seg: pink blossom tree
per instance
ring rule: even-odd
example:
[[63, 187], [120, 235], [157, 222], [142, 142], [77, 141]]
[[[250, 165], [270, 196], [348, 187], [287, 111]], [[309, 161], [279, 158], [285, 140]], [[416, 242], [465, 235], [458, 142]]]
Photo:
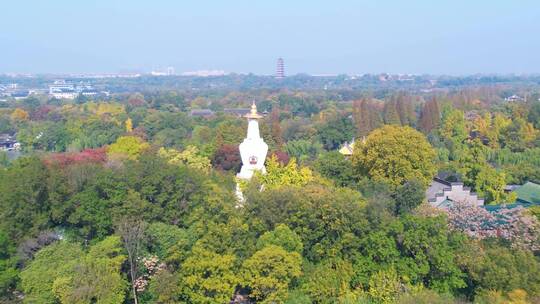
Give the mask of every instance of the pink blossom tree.
[[494, 237], [502, 238], [511, 242], [512, 247], [536, 251], [540, 250], [540, 222], [534, 217], [526, 213], [524, 208], [520, 206], [509, 208], [505, 206], [491, 212], [481, 207], [475, 206], [461, 202], [456, 202], [445, 210], [448, 215], [448, 223], [450, 228], [454, 230], [461, 231], [473, 238], [482, 239]]

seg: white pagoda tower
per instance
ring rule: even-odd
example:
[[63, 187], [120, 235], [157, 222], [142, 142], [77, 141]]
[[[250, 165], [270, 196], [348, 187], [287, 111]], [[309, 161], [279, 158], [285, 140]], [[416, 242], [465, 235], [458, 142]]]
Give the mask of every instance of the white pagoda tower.
[[250, 180], [256, 170], [263, 172], [265, 172], [265, 168], [264, 164], [268, 150], [268, 146], [260, 136], [258, 120], [263, 117], [257, 113], [257, 108], [254, 102], [253, 102], [250, 113], [246, 114], [244, 117], [248, 119], [248, 123], [247, 136], [239, 146], [242, 162], [241, 171], [237, 174], [237, 178]]

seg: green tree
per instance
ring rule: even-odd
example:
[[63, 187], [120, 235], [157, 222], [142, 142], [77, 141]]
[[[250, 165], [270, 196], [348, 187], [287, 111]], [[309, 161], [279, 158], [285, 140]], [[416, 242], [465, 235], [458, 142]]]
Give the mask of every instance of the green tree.
[[298, 235], [287, 226], [284, 224], [279, 224], [274, 230], [266, 232], [258, 239], [257, 244], [257, 249], [262, 249], [267, 246], [272, 245], [278, 246], [290, 252], [302, 253], [303, 247], [302, 241]]
[[72, 304], [87, 304], [96, 303], [105, 304], [120, 303], [124, 301], [126, 291], [127, 283], [120, 271], [123, 263], [126, 259], [126, 256], [122, 254], [122, 247], [120, 239], [115, 236], [111, 236], [92, 246], [87, 254], [79, 259], [70, 274], [56, 278], [53, 284], [52, 289], [56, 297], [59, 298], [61, 303]]
[[356, 172], [359, 176], [366, 175], [374, 180], [384, 182], [396, 187], [400, 186], [408, 180], [415, 178], [423, 184], [427, 186], [435, 173], [435, 164], [434, 166], [435, 153], [433, 149], [422, 134], [409, 127], [385, 126], [372, 132], [366, 139], [365, 143], [356, 142], [352, 160]]
[[243, 264], [243, 285], [249, 287], [251, 297], [258, 302], [263, 303], [281, 303], [288, 297], [288, 289], [291, 282], [296, 279], [302, 274], [301, 269], [302, 260], [300, 255], [296, 252], [288, 252], [279, 246], [271, 245], [256, 252], [248, 259]]
[[56, 297], [53, 291], [53, 286], [56, 279], [66, 277], [73, 275], [73, 269], [77, 264], [77, 260], [84, 255], [79, 245], [61, 241], [46, 247], [41, 250], [36, 254], [34, 260], [20, 273], [22, 291], [25, 293], [25, 303], [47, 304], [56, 302]]
[[406, 182], [402, 185], [397, 188], [395, 193], [396, 207], [396, 214], [403, 214], [407, 213], [411, 211], [418, 206], [424, 201], [425, 197], [425, 192], [426, 188], [424, 184], [419, 181], [415, 179], [413, 179]]
[[68, 132], [64, 123], [60, 122], [52, 123], [54, 122], [44, 122], [39, 127], [39, 131], [38, 135], [34, 138], [32, 142], [33, 148], [41, 150], [48, 151], [60, 152], [65, 151], [68, 145], [71, 141], [70, 135]]
[[133, 160], [137, 159], [140, 155], [145, 149], [149, 148], [149, 144], [145, 142], [141, 139], [137, 137], [133, 136], [125, 136], [118, 138], [116, 142], [109, 146], [107, 150], [108, 157], [126, 157]]
[[151, 252], [157, 255], [160, 259], [165, 260], [173, 255], [178, 254], [176, 251], [183, 245], [189, 242], [189, 235], [187, 231], [176, 226], [159, 222], [155, 222], [148, 225], [146, 232], [148, 238], [148, 242]]
[[149, 292], [151, 293], [153, 302], [151, 303], [162, 304], [174, 304], [179, 303], [178, 299], [181, 292], [181, 287], [179, 284], [179, 278], [177, 274], [173, 273], [166, 269], [160, 271], [151, 279], [149, 287]]
[[309, 304], [313, 303], [313, 302], [309, 296], [300, 290], [292, 290], [291, 292], [290, 290], [288, 297], [285, 302], [285, 304]]
[[2, 296], [7, 294], [15, 285], [18, 276], [17, 263], [17, 258], [13, 256], [15, 252], [15, 249], [13, 245], [9, 240], [5, 232], [0, 231], [0, 299], [2, 299]]
[[506, 181], [505, 174], [496, 170], [492, 168], [488, 165], [484, 165], [480, 170], [476, 176], [474, 184], [474, 188], [479, 196], [484, 198], [486, 203], [497, 204], [510, 203], [514, 202], [517, 197], [515, 193], [505, 193]]
[[154, 139], [154, 143], [160, 146], [181, 148], [183, 147], [183, 143], [189, 136], [193, 127], [193, 123], [186, 113], [178, 112], [174, 113], [167, 111], [155, 111], [149, 113], [140, 124], [150, 138]]
[[301, 290], [307, 294], [317, 303], [335, 303], [341, 297], [350, 292], [350, 284], [353, 274], [353, 270], [350, 262], [339, 259], [329, 259], [321, 262], [315, 265], [308, 265], [306, 268], [306, 272], [301, 281]]
[[332, 258], [352, 255], [355, 250], [355, 243], [368, 224], [364, 212], [365, 202], [357, 191], [345, 188], [335, 188], [325, 185], [307, 185], [300, 190], [296, 187], [287, 186], [248, 193], [247, 198], [248, 203], [245, 207], [246, 220], [250, 230], [261, 233], [273, 229], [279, 224], [284, 223], [301, 238], [304, 249], [304, 257], [311, 261], [316, 262], [326, 258]]
[[[440, 294], [432, 290], [421, 288], [420, 290], [416, 291], [409, 292], [402, 295], [397, 299], [397, 304], [452, 304], [457, 303], [450, 294]], [[490, 304], [494, 304], [496, 303], [490, 302]]]
[[451, 111], [445, 113], [442, 118], [442, 122], [439, 131], [440, 135], [446, 140], [452, 143], [455, 147], [462, 145], [464, 141], [468, 138], [468, 132], [465, 123], [464, 113], [462, 111], [454, 109], [449, 110]]
[[402, 284], [395, 269], [391, 268], [387, 270], [382, 270], [372, 275], [369, 281], [369, 288], [368, 293], [369, 297], [373, 299], [376, 303], [387, 304], [391, 303], [395, 303], [398, 296], [403, 292], [402, 288]]
[[193, 249], [190, 257], [186, 259], [181, 268], [181, 274], [182, 294], [189, 303], [214, 303], [219, 304], [228, 302], [231, 299], [240, 278], [234, 273], [235, 256], [231, 255], [222, 255], [215, 253], [196, 245]]
[[528, 148], [531, 148], [538, 136], [539, 132], [534, 127], [531, 123], [529, 123], [523, 119], [518, 117], [513, 119], [511, 124], [503, 131], [502, 138], [504, 146], [515, 152], [523, 151]]
[[354, 127], [351, 123], [349, 118], [343, 116], [324, 122], [317, 126], [317, 131], [319, 140], [323, 145], [325, 149], [330, 150], [337, 149], [342, 143], [346, 141], [350, 141], [354, 134]]
[[318, 142], [315, 142], [301, 139], [299, 140], [293, 140], [288, 142], [285, 146], [285, 151], [288, 155], [297, 159], [301, 161], [309, 160], [313, 159], [323, 151], [322, 145]]
[[347, 159], [337, 151], [330, 152], [319, 154], [319, 156], [315, 162], [314, 165], [315, 170], [319, 172], [323, 176], [332, 180], [339, 186], [352, 186], [355, 182], [355, 178], [352, 166], [351, 161]]
[[424, 283], [425, 286], [440, 292], [452, 292], [460, 288], [465, 287], [464, 276], [458, 267], [456, 261], [456, 249], [461, 245], [461, 240], [449, 232], [446, 222], [441, 216], [437, 217], [425, 218], [407, 215], [401, 220], [394, 223], [390, 233], [395, 240], [401, 256], [398, 263], [396, 265], [396, 269], [401, 276], [406, 276], [412, 284]]
[[100, 119], [102, 118], [94, 117], [85, 121], [81, 121], [80, 124], [76, 122], [68, 122], [67, 128], [72, 137], [72, 141], [68, 146], [71, 148], [83, 149], [90, 148], [97, 148], [114, 143], [124, 132], [122, 126], [110, 120]]
[[528, 118], [528, 122], [532, 123], [536, 129], [540, 129], [540, 101], [537, 101], [533, 102], [529, 110], [527, 118]]
[[515, 289], [522, 288], [533, 294], [540, 292], [540, 262], [535, 258], [531, 252], [514, 249], [510, 249], [494, 244], [487, 244], [487, 246], [483, 246], [480, 260], [472, 264], [468, 270], [470, 279], [473, 283], [473, 287], [477, 290], [497, 290], [507, 292]]
[[0, 230], [7, 234], [10, 240], [14, 241], [18, 241], [29, 235], [36, 233], [49, 227], [48, 214], [50, 207], [47, 198], [48, 194], [47, 185], [48, 170], [37, 157], [32, 157], [28, 158], [19, 158], [6, 170], [0, 170], [0, 208]]

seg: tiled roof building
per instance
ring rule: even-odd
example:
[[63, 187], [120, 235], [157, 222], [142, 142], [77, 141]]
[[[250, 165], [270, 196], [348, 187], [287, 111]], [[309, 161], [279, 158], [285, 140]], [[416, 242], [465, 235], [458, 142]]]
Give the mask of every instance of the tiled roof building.
[[477, 193], [471, 192], [471, 188], [464, 187], [463, 183], [459, 183], [453, 182], [451, 183], [435, 177], [426, 192], [426, 198], [431, 205], [435, 207], [446, 207], [453, 202], [464, 202], [476, 206], [480, 206], [484, 205], [484, 200], [478, 197]]

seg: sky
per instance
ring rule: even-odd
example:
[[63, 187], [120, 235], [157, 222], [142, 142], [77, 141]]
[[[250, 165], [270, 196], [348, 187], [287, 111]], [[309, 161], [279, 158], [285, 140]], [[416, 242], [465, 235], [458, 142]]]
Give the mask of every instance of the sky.
[[2, 0], [0, 19], [0, 73], [91, 73], [144, 72], [171, 66], [178, 72], [201, 70], [222, 70], [239, 73], [274, 74], [277, 57], [284, 57], [286, 73], [330, 74], [397, 73], [464, 75], [477, 74], [540, 73], [540, 1], [536, 0], [374, 0], [370, 1], [268, 0], [223, 0], [219, 1], [163, 0], [142, 1], [134, 0]]

